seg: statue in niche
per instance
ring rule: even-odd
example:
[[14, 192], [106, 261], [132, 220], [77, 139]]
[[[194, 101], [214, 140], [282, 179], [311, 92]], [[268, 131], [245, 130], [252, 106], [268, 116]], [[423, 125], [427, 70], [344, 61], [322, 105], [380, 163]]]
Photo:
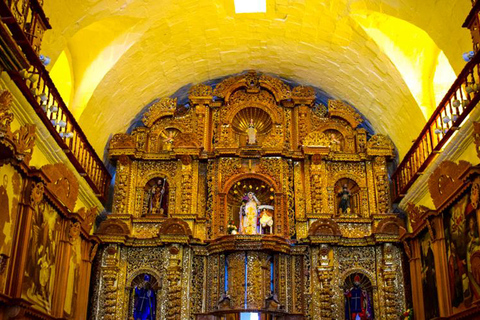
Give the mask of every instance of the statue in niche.
[[152, 288], [149, 275], [144, 275], [144, 282], [134, 288], [135, 293], [134, 298], [134, 307], [133, 312], [134, 320], [155, 320], [156, 300], [155, 292]]
[[353, 282], [353, 286], [348, 289], [344, 291], [345, 299], [345, 320], [368, 320], [373, 319], [373, 310], [368, 292], [361, 286], [360, 276], [356, 274]]
[[333, 152], [340, 152], [341, 150], [341, 142], [334, 133], [331, 133], [330, 136], [330, 150]]
[[175, 133], [174, 131], [169, 131], [167, 135], [164, 136], [163, 143], [164, 143], [163, 146], [164, 146], [163, 150], [167, 151], [171, 151], [173, 146], [174, 141]]
[[166, 209], [167, 203], [167, 186], [168, 186], [166, 178], [160, 178], [152, 185], [148, 191], [148, 195], [147, 214], [150, 215], [167, 215]]
[[260, 216], [259, 220], [261, 228], [261, 233], [263, 234], [267, 234], [267, 230], [269, 234], [273, 234], [273, 219], [274, 207], [269, 205], [261, 205], [260, 207], [259, 205]]
[[350, 200], [351, 194], [347, 187], [346, 183], [338, 194], [339, 197], [340, 195], [340, 201], [338, 210], [339, 212], [339, 214], [350, 214], [351, 209], [350, 208]]
[[257, 143], [256, 138], [257, 131], [254, 124], [253, 119], [250, 119], [250, 123], [246, 131], [248, 138], [247, 144], [249, 145], [253, 145]]
[[258, 207], [260, 203], [256, 197], [253, 192], [249, 192], [247, 195], [242, 198], [242, 204], [240, 208], [240, 234], [253, 235], [259, 233], [258, 226]]

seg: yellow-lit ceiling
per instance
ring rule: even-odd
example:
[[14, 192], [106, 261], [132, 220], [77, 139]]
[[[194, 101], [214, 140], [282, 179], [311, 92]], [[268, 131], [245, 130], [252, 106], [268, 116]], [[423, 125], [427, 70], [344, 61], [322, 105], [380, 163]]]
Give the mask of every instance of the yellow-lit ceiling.
[[468, 0], [268, 0], [266, 13], [235, 14], [234, 0], [70, 0], [66, 1], [45, 1], [45, 10], [53, 27], [44, 37], [42, 53], [52, 57], [51, 74], [62, 95], [99, 155], [103, 155], [109, 138], [112, 134], [125, 131], [141, 110], [154, 99], [169, 96], [186, 85], [202, 82], [251, 69], [278, 75], [302, 84], [318, 87], [334, 98], [344, 100], [357, 108], [370, 121], [376, 132], [390, 135], [402, 157], [463, 66], [462, 53], [472, 49], [469, 31], [460, 27], [472, 6]]

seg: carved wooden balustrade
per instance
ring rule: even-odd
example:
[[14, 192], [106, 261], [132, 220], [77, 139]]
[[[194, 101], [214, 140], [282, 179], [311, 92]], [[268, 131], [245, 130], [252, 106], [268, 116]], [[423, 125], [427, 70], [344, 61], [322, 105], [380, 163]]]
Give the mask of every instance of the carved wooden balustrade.
[[[2, 21], [7, 24], [14, 23], [18, 25], [18, 26], [25, 36], [28, 42], [37, 55], [40, 53], [41, 44], [44, 32], [48, 29], [52, 29], [42, 7], [44, 1], [40, 0], [4, 0], [1, 5], [2, 17]], [[10, 12], [10, 16], [9, 16], [3, 12], [7, 10]]]
[[5, 68], [9, 75], [34, 109], [60, 147], [64, 150], [67, 156], [77, 170], [86, 180], [101, 200], [105, 200], [111, 177], [103, 163], [90, 144], [82, 130], [69, 110], [60, 95], [48, 73], [38, 56], [42, 36], [44, 31], [50, 26], [41, 6], [42, 0], [5, 0], [0, 2], [0, 14], [3, 22], [8, 28], [11, 36], [26, 57], [30, 68], [21, 70], [14, 68]]
[[399, 202], [410, 187], [434, 159], [467, 116], [480, 100], [480, 55], [478, 52], [469, 63], [468, 62], [432, 115], [416, 140], [392, 176], [393, 188], [393, 196], [394, 202]]
[[475, 52], [478, 52], [480, 49], [480, 1], [476, 0], [472, 0], [472, 8], [465, 21], [462, 27], [470, 29], [471, 34], [474, 48]]

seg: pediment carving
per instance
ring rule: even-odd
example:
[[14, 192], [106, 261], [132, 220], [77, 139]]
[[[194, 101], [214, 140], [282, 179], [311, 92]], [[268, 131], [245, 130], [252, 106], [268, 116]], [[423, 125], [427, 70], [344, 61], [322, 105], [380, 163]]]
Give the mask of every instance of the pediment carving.
[[78, 181], [73, 173], [67, 166], [62, 163], [51, 165], [46, 165], [41, 168], [50, 181], [50, 182], [46, 184], [46, 188], [60, 200], [69, 210], [73, 212], [78, 197], [79, 189], [79, 185]]
[[461, 160], [458, 164], [452, 161], [443, 161], [434, 171], [431, 175], [428, 181], [429, 190], [434, 204], [437, 209], [441, 207], [463, 184], [461, 177], [471, 166], [469, 162]]

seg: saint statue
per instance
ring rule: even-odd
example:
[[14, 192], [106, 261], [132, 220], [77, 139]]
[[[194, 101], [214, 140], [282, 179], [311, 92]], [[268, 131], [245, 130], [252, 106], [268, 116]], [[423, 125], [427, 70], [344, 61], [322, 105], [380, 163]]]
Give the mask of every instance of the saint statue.
[[140, 285], [134, 288], [135, 293], [134, 298], [134, 307], [133, 311], [134, 315], [134, 320], [155, 320], [156, 300], [155, 293], [153, 289], [151, 288], [150, 277], [149, 275], [144, 275], [144, 282]]
[[260, 207], [259, 205], [260, 216], [260, 220], [259, 218], [261, 228], [261, 232], [262, 234], [266, 234], [268, 229], [269, 232], [267, 233], [272, 234], [273, 232], [273, 219], [274, 207], [269, 205], [261, 205]]
[[340, 147], [341, 141], [337, 139], [337, 137], [333, 132], [330, 136], [330, 150], [333, 152], [338, 152], [340, 151]]
[[350, 212], [350, 200], [351, 194], [347, 187], [346, 183], [343, 187], [343, 189], [337, 195], [341, 197], [339, 205], [339, 214], [349, 214]]
[[353, 287], [345, 291], [345, 320], [368, 320], [373, 319], [373, 312], [372, 307], [370, 302], [370, 298], [366, 290], [362, 289], [360, 285], [360, 277], [357, 273], [354, 278]]
[[256, 144], [256, 135], [257, 131], [254, 125], [253, 120], [254, 119], [251, 119], [247, 130], [246, 130], [248, 137], [247, 145], [252, 145]]
[[170, 131], [165, 137], [163, 140], [164, 144], [164, 150], [167, 151], [171, 151], [174, 141], [174, 134], [176, 134], [172, 131]]
[[258, 218], [258, 206], [261, 204], [255, 196], [253, 192], [249, 192], [247, 195], [242, 198], [242, 204], [240, 208], [240, 233], [250, 235], [258, 234], [257, 226]]
[[164, 201], [164, 196], [166, 189], [166, 183], [167, 183], [166, 179], [158, 179], [157, 183], [152, 186], [148, 192], [148, 199], [147, 214], [151, 215], [158, 214], [163, 215], [165, 210], [163, 207]]

